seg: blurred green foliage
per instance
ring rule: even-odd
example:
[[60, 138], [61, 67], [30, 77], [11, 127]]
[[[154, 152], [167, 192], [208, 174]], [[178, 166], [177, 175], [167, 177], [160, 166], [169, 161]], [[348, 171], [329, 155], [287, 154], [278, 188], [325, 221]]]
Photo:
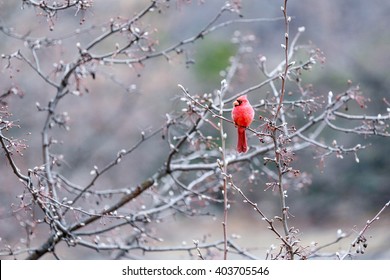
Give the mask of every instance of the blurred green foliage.
[[229, 59], [234, 55], [236, 51], [236, 47], [229, 42], [223, 41], [219, 41], [217, 42], [213, 40], [205, 39], [197, 45], [195, 69], [197, 78], [205, 85], [213, 85], [213, 88], [220, 83], [221, 79], [221, 71], [224, 71], [229, 65]]

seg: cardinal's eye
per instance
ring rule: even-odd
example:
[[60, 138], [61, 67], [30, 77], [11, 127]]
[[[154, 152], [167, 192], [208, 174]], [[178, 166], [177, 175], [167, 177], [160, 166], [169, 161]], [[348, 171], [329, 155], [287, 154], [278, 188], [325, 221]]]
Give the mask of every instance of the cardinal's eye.
[[233, 102], [234, 107], [240, 106], [242, 104], [242, 100], [237, 99], [234, 103]]

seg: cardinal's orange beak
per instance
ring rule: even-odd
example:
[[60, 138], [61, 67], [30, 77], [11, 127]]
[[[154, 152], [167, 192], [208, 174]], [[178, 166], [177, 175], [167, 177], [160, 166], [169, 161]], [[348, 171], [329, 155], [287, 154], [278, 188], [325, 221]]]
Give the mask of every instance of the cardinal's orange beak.
[[237, 100], [233, 102], [233, 106], [235, 107], [239, 105], [240, 104]]

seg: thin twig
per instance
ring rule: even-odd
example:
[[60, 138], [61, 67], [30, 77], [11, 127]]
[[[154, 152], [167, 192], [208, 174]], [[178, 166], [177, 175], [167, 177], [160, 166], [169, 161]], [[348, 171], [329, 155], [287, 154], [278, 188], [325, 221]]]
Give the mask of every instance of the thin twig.
[[[223, 186], [224, 210], [222, 226], [223, 224], [224, 249], [224, 260], [228, 259], [227, 258], [228, 250], [227, 223], [228, 217], [228, 198], [227, 183], [227, 179], [224, 175], [223, 180]], [[218, 162], [220, 167], [222, 172], [225, 174], [227, 173], [226, 148], [226, 136], [224, 130], [223, 122], [221, 120], [218, 124], [220, 134], [221, 142], [221, 146], [220, 151], [222, 160]], [[225, 79], [221, 83], [221, 88], [219, 92], [218, 91], [219, 97], [219, 104], [220, 110], [219, 114], [222, 115], [224, 106], [224, 101], [223, 101], [226, 90], [228, 86]]]
[[281, 46], [283, 47], [285, 56], [285, 60], [284, 71], [281, 77], [282, 81], [280, 96], [279, 100], [279, 104], [275, 113], [274, 119], [275, 123], [277, 119], [283, 103], [285, 92], [286, 82], [289, 69], [289, 24], [291, 19], [292, 18], [287, 15], [287, 0], [284, 0], [284, 4], [282, 7], [285, 25], [285, 44]]
[[380, 216], [386, 209], [386, 208], [390, 206], [390, 199], [377, 213], [371, 220], [367, 220], [366, 224], [358, 234], [354, 240], [352, 241], [348, 250], [344, 255], [339, 258], [342, 260], [343, 260], [348, 256], [350, 255], [353, 247], [354, 247], [361, 242], [364, 238], [364, 236], [363, 236], [365, 233], [371, 226], [375, 221], [379, 220]]

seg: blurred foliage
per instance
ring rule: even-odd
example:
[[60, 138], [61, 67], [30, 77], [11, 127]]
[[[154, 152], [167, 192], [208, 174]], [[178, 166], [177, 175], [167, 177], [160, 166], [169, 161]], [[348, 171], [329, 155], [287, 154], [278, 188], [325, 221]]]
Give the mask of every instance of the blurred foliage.
[[230, 63], [229, 59], [234, 56], [236, 51], [236, 47], [229, 42], [223, 41], [216, 41], [207, 38], [203, 40], [197, 45], [196, 52], [195, 64], [196, 74], [197, 79], [205, 86], [209, 85], [215, 88], [215, 85], [219, 85], [222, 78], [221, 71], [224, 71], [228, 67]]

